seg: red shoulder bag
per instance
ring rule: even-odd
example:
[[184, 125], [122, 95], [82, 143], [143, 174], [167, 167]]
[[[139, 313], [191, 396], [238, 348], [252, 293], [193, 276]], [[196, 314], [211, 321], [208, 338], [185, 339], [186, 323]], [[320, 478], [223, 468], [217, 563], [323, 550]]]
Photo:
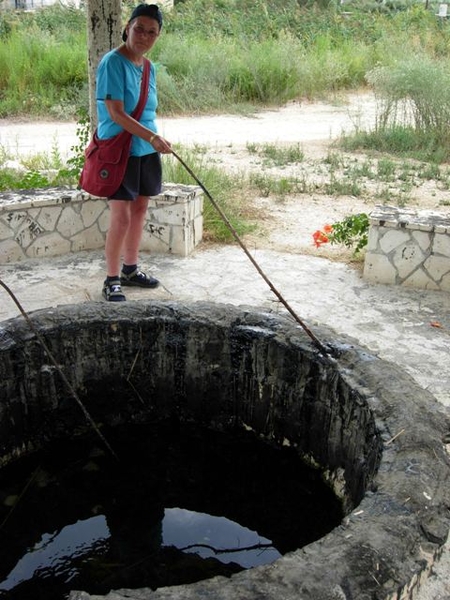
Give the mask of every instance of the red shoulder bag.
[[[99, 139], [95, 130], [91, 141], [85, 151], [85, 162], [80, 177], [78, 187], [93, 195], [101, 197], [107, 197], [112, 195], [116, 192], [124, 178], [132, 141], [132, 134], [124, 130], [116, 136], [105, 140]], [[144, 67], [139, 100], [137, 105], [131, 116], [137, 120], [141, 117], [148, 95], [149, 84], [150, 62], [144, 58]]]

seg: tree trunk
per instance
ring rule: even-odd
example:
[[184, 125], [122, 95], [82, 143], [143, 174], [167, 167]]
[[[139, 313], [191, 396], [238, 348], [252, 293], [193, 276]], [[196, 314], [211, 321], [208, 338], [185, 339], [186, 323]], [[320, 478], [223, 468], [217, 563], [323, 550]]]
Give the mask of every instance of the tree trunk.
[[87, 0], [86, 10], [87, 16], [88, 69], [89, 87], [89, 113], [92, 132], [95, 128], [97, 123], [95, 84], [97, 66], [102, 56], [107, 52], [120, 44], [122, 31], [121, 0]]

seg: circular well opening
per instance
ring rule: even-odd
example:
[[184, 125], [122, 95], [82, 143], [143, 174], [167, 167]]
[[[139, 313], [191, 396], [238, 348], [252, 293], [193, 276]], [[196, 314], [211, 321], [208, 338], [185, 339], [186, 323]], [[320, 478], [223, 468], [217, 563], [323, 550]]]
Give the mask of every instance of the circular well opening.
[[[434, 456], [433, 477], [440, 481], [448, 472], [448, 463], [441, 440], [448, 424], [427, 406], [431, 399], [400, 371], [325, 330], [320, 335], [333, 349], [333, 358], [321, 355], [290, 320], [261, 312], [204, 304], [186, 306], [175, 303], [127, 303], [127, 307], [106, 307], [102, 304], [89, 304], [35, 312], [32, 319], [88, 411], [103, 432], [113, 432], [126, 424], [138, 427], [171, 423], [224, 436], [236, 431], [280, 453], [285, 450], [317, 470], [340, 502], [346, 517], [318, 542], [310, 542], [301, 550], [293, 549], [270, 565], [262, 565], [231, 576], [224, 585], [218, 577], [183, 586], [185, 595], [194, 597], [206, 590], [217, 598], [227, 597], [231, 590], [253, 590], [245, 598], [256, 598], [264, 588], [264, 598], [278, 598], [294, 585], [306, 598], [338, 588], [359, 598], [377, 597], [374, 590], [405, 589], [427, 569], [421, 549], [425, 543], [436, 556], [448, 533], [448, 514], [437, 485], [419, 491], [417, 480]], [[18, 318], [1, 324], [2, 396], [0, 430], [2, 464], [11, 468], [19, 456], [29, 455], [54, 443], [92, 433], [86, 419], [38, 341]], [[408, 435], [395, 435], [403, 429]]]

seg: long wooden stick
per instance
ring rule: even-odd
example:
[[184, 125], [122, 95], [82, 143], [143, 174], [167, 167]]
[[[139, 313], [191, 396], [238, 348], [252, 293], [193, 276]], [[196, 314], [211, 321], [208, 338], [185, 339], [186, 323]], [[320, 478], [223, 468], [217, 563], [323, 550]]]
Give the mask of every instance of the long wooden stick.
[[268, 286], [278, 299], [288, 311], [295, 320], [312, 340], [319, 350], [326, 356], [330, 357], [330, 351], [315, 335], [298, 315], [282, 295], [263, 271], [240, 238], [232, 224], [204, 185], [195, 174], [192, 170], [176, 152], [172, 149], [172, 154], [181, 164], [202, 189], [215, 209], [218, 213], [230, 231], [234, 238]]
[[48, 346], [40, 333], [34, 325], [30, 318], [10, 288], [0, 279], [0, 285], [5, 289], [12, 299], [25, 319], [28, 325], [37, 338], [39, 342], [44, 349], [50, 360], [59, 373], [63, 381], [73, 397], [81, 409], [87, 420], [110, 452], [117, 460], [118, 457], [98, 427], [80, 399], [73, 387], [63, 372], [60, 366], [54, 357]]

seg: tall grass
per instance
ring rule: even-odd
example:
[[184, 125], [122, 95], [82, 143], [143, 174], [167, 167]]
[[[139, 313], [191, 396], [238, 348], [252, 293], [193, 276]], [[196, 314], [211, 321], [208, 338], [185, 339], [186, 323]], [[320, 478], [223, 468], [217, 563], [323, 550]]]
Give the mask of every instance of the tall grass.
[[[356, 89], [367, 84], [366, 76], [377, 67], [392, 67], [395, 63], [414, 55], [447, 62], [450, 54], [450, 23], [435, 18], [435, 7], [426, 8], [421, 2], [407, 4], [398, 2], [379, 4], [352, 0], [350, 14], [345, 14], [337, 2], [310, 3], [297, 0], [185, 0], [166, 13], [162, 36], [155, 47], [152, 57], [159, 66], [159, 86], [160, 110], [166, 114], [234, 110], [243, 105], [274, 105], [301, 97], [318, 98], [346, 89]], [[56, 5], [32, 13], [0, 12], [0, 118], [15, 115], [50, 116], [72, 118], [88, 106], [85, 11]]]
[[421, 55], [415, 55], [402, 60], [389, 67], [378, 67], [369, 72], [367, 78], [375, 92], [378, 102], [378, 107], [375, 130], [368, 132], [358, 132], [343, 141], [343, 145], [349, 149], [356, 147], [410, 156], [423, 160], [441, 162], [450, 158], [450, 71], [446, 63], [437, 59]]
[[[188, 166], [196, 173], [201, 173], [201, 181], [212, 197], [226, 215], [234, 230], [240, 235], [253, 231], [254, 227], [249, 220], [250, 215], [248, 206], [242, 195], [246, 185], [243, 177], [237, 174], [232, 176], [222, 169], [208, 162], [208, 157], [204, 152], [183, 148], [180, 153]], [[203, 216], [204, 236], [206, 240], [211, 239], [217, 242], [231, 241], [232, 236], [228, 227], [205, 194], [204, 199]], [[176, 158], [168, 155], [164, 157], [164, 171], [165, 179], [175, 183], [195, 185], [197, 184]]]
[[33, 13], [18, 14], [0, 13], [0, 117], [16, 115], [42, 115], [59, 118], [72, 118], [87, 101], [86, 30], [84, 14], [74, 9], [56, 6]]

